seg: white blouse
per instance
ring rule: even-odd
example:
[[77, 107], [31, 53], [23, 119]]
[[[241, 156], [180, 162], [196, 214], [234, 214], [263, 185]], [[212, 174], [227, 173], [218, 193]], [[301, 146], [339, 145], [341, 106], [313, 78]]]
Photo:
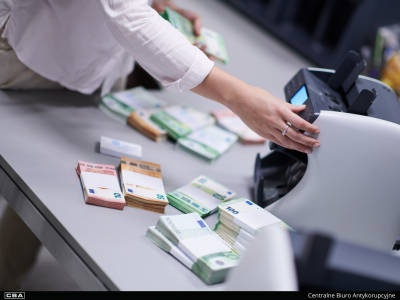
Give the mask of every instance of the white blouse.
[[63, 86], [89, 95], [102, 84], [102, 95], [108, 93], [116, 80], [132, 71], [134, 59], [167, 89], [178, 92], [190, 90], [200, 84], [210, 72], [214, 64], [204, 53], [194, 46], [177, 30], [148, 5], [148, 0], [28, 0], [0, 0], [0, 29], [9, 16], [3, 36], [7, 39], [21, 61], [32, 70], [50, 80], [58, 82]]

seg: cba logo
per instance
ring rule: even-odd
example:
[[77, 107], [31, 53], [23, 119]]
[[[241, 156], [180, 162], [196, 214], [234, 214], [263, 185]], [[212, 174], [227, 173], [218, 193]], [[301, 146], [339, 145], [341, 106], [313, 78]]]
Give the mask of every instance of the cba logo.
[[4, 292], [4, 299], [25, 299], [25, 292]]

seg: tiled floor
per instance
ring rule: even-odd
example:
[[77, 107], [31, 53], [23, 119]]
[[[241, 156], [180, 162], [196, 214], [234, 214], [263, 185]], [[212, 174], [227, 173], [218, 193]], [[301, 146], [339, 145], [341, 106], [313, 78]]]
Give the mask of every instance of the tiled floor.
[[[38, 258], [34, 266], [21, 286], [21, 291], [79, 291], [80, 288], [51, 255], [43, 245], [38, 256]], [[6, 202], [0, 194], [0, 215], [2, 215]]]

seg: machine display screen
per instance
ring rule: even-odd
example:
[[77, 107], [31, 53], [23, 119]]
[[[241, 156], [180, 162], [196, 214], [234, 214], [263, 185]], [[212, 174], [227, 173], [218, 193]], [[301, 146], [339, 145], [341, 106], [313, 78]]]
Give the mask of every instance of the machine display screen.
[[305, 103], [308, 98], [308, 95], [306, 90], [306, 86], [304, 84], [297, 93], [291, 98], [290, 103], [294, 105], [301, 105]]

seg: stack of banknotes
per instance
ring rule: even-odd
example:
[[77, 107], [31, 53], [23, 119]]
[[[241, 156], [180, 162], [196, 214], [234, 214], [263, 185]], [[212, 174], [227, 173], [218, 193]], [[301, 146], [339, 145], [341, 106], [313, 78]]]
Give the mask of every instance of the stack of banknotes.
[[152, 114], [150, 119], [159, 125], [166, 130], [169, 135], [172, 139], [176, 140], [189, 134], [194, 131], [204, 127], [215, 123], [215, 119], [208, 114], [198, 110], [191, 106], [187, 105], [172, 105], [156, 112]]
[[226, 47], [222, 36], [218, 33], [212, 30], [203, 27], [201, 30], [201, 35], [197, 37], [194, 33], [194, 30], [192, 22], [178, 13], [167, 7], [161, 15], [168, 21], [186, 37], [192, 44], [196, 44], [200, 48], [205, 45], [205, 53], [209, 56], [211, 56], [220, 61], [224, 63], [228, 63], [229, 59]]
[[132, 111], [127, 120], [130, 125], [135, 128], [140, 132], [151, 139], [157, 142], [161, 142], [167, 139], [167, 131], [163, 129], [157, 124], [150, 119], [152, 114], [158, 110], [145, 110], [139, 109], [135, 111]]
[[211, 113], [217, 120], [217, 124], [223, 128], [238, 135], [239, 137], [239, 141], [243, 144], [247, 145], [254, 144], [263, 144], [267, 140], [261, 137], [249, 128], [238, 116], [228, 109], [219, 110], [213, 111]]
[[167, 135], [166, 131], [162, 129], [150, 119], [151, 114], [165, 106], [166, 106], [166, 102], [153, 96], [152, 94], [147, 91], [142, 87], [137, 87], [129, 90], [107, 94], [102, 98], [98, 108], [108, 115], [120, 122], [126, 124], [127, 122], [136, 129], [155, 141], [161, 141], [166, 139]]
[[158, 164], [121, 157], [120, 168], [120, 177], [123, 194], [125, 198], [127, 206], [128, 206], [160, 213], [164, 213], [166, 205], [168, 205], [168, 201], [164, 189], [161, 173], [161, 166]]
[[207, 284], [212, 284], [220, 282], [224, 280], [230, 270], [238, 264], [240, 256], [232, 250], [214, 233], [210, 229], [200, 216], [196, 213], [189, 213], [191, 214], [168, 216], [161, 216], [158, 221], [156, 227], [150, 227], [146, 235], [148, 239], [161, 248], [172, 255], [193, 271], [197, 276]]
[[253, 202], [245, 198], [238, 199], [225, 202], [218, 205], [218, 222], [215, 227], [214, 231], [230, 245], [235, 250], [241, 254], [244, 253], [249, 243], [253, 240], [255, 235], [263, 228], [273, 224], [280, 223], [285, 228], [292, 229], [279, 219]]
[[213, 180], [206, 176], [201, 175], [186, 185], [166, 195], [170, 204], [184, 213], [189, 213], [196, 212], [203, 218], [217, 211], [217, 207], [221, 202], [233, 199], [236, 197], [236, 193], [230, 189]]
[[192, 132], [185, 137], [178, 138], [178, 147], [194, 155], [211, 163], [215, 162], [221, 155], [228, 151], [232, 145], [236, 142], [238, 138], [237, 135], [222, 129], [214, 125], [211, 125]]
[[122, 210], [125, 205], [125, 201], [121, 191], [116, 172], [115, 167], [110, 165], [95, 164], [79, 161], [76, 170], [81, 181], [84, 192], [84, 198], [86, 203], [100, 206]]

